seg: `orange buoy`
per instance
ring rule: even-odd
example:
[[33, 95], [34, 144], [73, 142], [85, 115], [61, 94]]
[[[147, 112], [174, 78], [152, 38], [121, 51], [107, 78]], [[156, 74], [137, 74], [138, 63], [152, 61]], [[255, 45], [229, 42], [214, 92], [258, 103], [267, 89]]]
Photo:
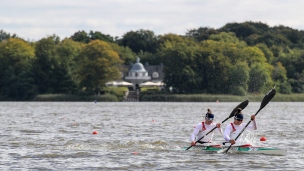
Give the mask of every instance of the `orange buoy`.
[[262, 136], [260, 139], [260, 141], [266, 141], [266, 137]]
[[154, 118], [152, 121], [153, 122], [155, 122]]
[[92, 135], [93, 134], [98, 134], [98, 132], [97, 131], [93, 131]]
[[139, 153], [137, 152], [132, 152], [132, 154], [137, 155]]

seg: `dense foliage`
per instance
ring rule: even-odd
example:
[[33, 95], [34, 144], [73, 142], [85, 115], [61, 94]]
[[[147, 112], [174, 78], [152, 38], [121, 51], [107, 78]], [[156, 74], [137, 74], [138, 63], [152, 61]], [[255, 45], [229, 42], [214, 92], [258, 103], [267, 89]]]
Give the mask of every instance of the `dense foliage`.
[[243, 95], [247, 93], [264, 93], [275, 85], [278, 91], [283, 94], [298, 93], [304, 93], [304, 31], [290, 28], [282, 25], [271, 27], [264, 23], [258, 22], [246, 22], [242, 23], [229, 23], [218, 29], [203, 27], [190, 30], [184, 35], [169, 34], [161, 35], [155, 35], [153, 31], [141, 29], [137, 31], [130, 31], [124, 34], [121, 38], [115, 37], [96, 31], [85, 32], [79, 31], [67, 38], [61, 39], [55, 35], [49, 36], [35, 42], [30, 42], [17, 37], [16, 33], [12, 35], [0, 29], [0, 99], [15, 100], [26, 100], [31, 99], [38, 94], [100, 94], [105, 82], [120, 78], [121, 65], [128, 65], [133, 62], [138, 55], [142, 62], [154, 65], [164, 64], [165, 82], [167, 91], [172, 86], [173, 92], [192, 94], [198, 93]]

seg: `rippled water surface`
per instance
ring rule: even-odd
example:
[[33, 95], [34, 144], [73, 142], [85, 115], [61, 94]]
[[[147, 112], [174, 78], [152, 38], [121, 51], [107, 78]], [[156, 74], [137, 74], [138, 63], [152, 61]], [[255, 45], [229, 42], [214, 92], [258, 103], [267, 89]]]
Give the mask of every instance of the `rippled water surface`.
[[[195, 103], [121, 102], [117, 103], [69, 102], [0, 102], [1, 126], [0, 152], [1, 156], [0, 165], [0, 170], [205, 170], [304, 170], [303, 122], [304, 118], [303, 114], [304, 104], [295, 102], [285, 103], [271, 102], [262, 110], [258, 114], [256, 118], [259, 130], [255, 132], [256, 138], [253, 143], [259, 143], [260, 136], [265, 136], [268, 140], [262, 143], [269, 146], [287, 149], [287, 156], [272, 156], [260, 154], [234, 154], [208, 153], [198, 150], [191, 150], [185, 151], [180, 148], [190, 146], [190, 135], [195, 125], [203, 120], [203, 116], [209, 107], [216, 115], [215, 123], [223, 121], [239, 103]], [[250, 102], [246, 109], [244, 109], [245, 117], [244, 121], [249, 121], [249, 116], [256, 113], [260, 106], [259, 102]], [[214, 142], [222, 142], [223, 138], [219, 134], [214, 134]], [[232, 119], [224, 123], [223, 127], [230, 123]], [[96, 130], [99, 134], [91, 134]]]

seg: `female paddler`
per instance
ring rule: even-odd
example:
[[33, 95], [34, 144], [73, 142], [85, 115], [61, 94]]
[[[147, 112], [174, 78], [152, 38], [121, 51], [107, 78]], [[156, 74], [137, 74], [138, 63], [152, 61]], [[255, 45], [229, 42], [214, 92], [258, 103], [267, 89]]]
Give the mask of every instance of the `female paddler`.
[[[213, 124], [214, 117], [214, 113], [213, 115], [210, 109], [208, 109], [206, 114], [205, 115], [205, 121], [202, 122], [196, 125], [192, 134], [191, 135], [191, 145], [195, 147], [196, 143], [202, 144], [205, 143], [211, 143], [213, 137], [213, 133], [215, 132], [212, 132], [207, 135], [206, 134], [211, 130], [216, 127], [217, 127], [216, 132], [220, 133], [222, 136], [222, 131], [220, 127], [222, 125], [219, 123], [215, 124], [214, 122]], [[196, 140], [200, 140], [196, 142], [195, 142]], [[200, 139], [201, 138], [203, 139]]]
[[[243, 145], [244, 142], [242, 142], [242, 135], [239, 136], [237, 140], [235, 140], [235, 139], [243, 129], [246, 125], [246, 123], [243, 123], [243, 120], [244, 116], [242, 113], [242, 109], [240, 108], [238, 108], [238, 110], [234, 118], [234, 122], [232, 122], [225, 127], [224, 134], [224, 139], [227, 141], [223, 144], [228, 145], [235, 145], [233, 144], [239, 145]], [[257, 125], [255, 119], [255, 115], [252, 115], [251, 118], [253, 124], [248, 125], [246, 129], [251, 130], [257, 130]], [[226, 143], [231, 143], [229, 144]]]

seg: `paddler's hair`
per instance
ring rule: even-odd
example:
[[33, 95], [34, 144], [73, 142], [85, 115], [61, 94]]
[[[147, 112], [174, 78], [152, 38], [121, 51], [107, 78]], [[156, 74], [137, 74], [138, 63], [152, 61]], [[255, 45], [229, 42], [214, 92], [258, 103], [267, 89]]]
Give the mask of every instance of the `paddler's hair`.
[[242, 114], [242, 108], [238, 108], [236, 114]]
[[207, 109], [207, 112], [205, 116], [205, 119], [212, 120], [214, 119], [214, 114], [211, 113], [213, 112], [209, 109]]
[[236, 119], [243, 120], [244, 116], [242, 113], [242, 108], [238, 108], [234, 118], [236, 121]]

